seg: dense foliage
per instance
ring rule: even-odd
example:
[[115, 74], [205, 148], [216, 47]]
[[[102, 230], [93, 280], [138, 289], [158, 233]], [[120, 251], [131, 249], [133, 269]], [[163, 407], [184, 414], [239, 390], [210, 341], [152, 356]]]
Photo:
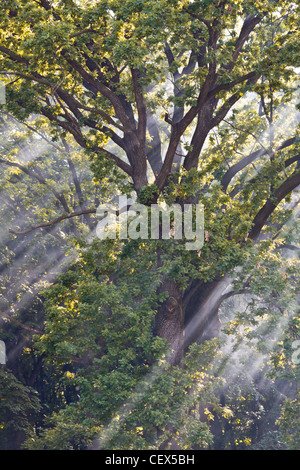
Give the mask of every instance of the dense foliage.
[[[300, 182], [298, 89], [299, 47], [299, 4], [287, 1], [98, 0], [91, 1], [3, 0], [0, 7], [0, 69], [7, 96], [0, 115], [1, 217], [0, 265], [1, 313], [0, 338], [7, 346], [7, 365], [0, 365], [0, 448], [51, 449], [299, 449], [299, 221], [298, 200]], [[205, 242], [200, 251], [186, 250], [182, 240], [97, 239], [97, 207], [122, 194], [135, 195], [142, 205], [202, 203], [205, 210]]]

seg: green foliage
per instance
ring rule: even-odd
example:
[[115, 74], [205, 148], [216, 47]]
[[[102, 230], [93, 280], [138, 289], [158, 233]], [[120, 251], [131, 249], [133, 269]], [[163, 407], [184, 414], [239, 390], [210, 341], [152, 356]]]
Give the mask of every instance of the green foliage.
[[[299, 225], [296, 212], [299, 171], [299, 117], [295, 112], [299, 56], [298, 3], [285, 1], [239, 0], [233, 3], [205, 0], [116, 0], [74, 1], [38, 2], [30, 0], [4, 0], [0, 7], [1, 40], [0, 53], [1, 74], [6, 85], [6, 105], [0, 119], [1, 209], [1, 312], [6, 323], [1, 324], [1, 335], [11, 350], [16, 346], [22, 352], [10, 365], [15, 374], [2, 367], [1, 435], [6, 447], [18, 430], [28, 435], [24, 448], [82, 450], [94, 445], [103, 449], [296, 448], [299, 444], [299, 403], [294, 395], [278, 402], [278, 386], [288, 379], [294, 392], [299, 381], [299, 365], [293, 361], [293, 344], [299, 337]], [[116, 193], [129, 195], [135, 190], [140, 203], [148, 205], [152, 202], [180, 203], [201, 202], [205, 209], [205, 244], [199, 252], [185, 250], [182, 240], [96, 240], [92, 235], [97, 220], [91, 213], [69, 218], [71, 212], [91, 208], [94, 214], [98, 204], [108, 202]], [[156, 318], [170, 293], [163, 290], [165, 280], [174, 282], [181, 296], [182, 310], [193, 300], [219, 303], [238, 294], [247, 296], [241, 304], [229, 303], [229, 311], [222, 312], [222, 342], [199, 338], [199, 344], [192, 344], [179, 365], [170, 365], [168, 340], [156, 334]], [[42, 409], [27, 383], [31, 382], [41, 398]], [[221, 281], [231, 283], [232, 292], [221, 292]], [[17, 238], [16, 231], [28, 228], [24, 238]], [[67, 220], [58, 225], [50, 222], [61, 216]], [[252, 228], [258, 228], [260, 239], [251, 235]], [[226, 347], [235, 357], [230, 364]], [[192, 311], [193, 321], [203, 312]]]
[[155, 184], [142, 188], [141, 192], [139, 193], [138, 202], [141, 204], [147, 205], [152, 202], [155, 197], [159, 195], [159, 191], [156, 185]]
[[287, 399], [283, 406], [282, 411], [280, 418], [278, 422], [282, 435], [283, 440], [289, 450], [299, 450], [300, 441], [300, 437], [299, 433], [300, 429], [299, 415], [300, 417], [299, 390], [295, 399]]
[[36, 391], [29, 387], [25, 386], [16, 379], [12, 372], [8, 370], [2, 365], [0, 369], [0, 380], [1, 384], [0, 395], [0, 448], [3, 450], [10, 450], [14, 444], [14, 438], [17, 432], [23, 438], [33, 431], [34, 424], [40, 411], [40, 402], [38, 397]]
[[[64, 367], [66, 380], [71, 377], [79, 393], [78, 401], [53, 416], [46, 429], [27, 440], [26, 447], [30, 449], [78, 449], [90, 445], [92, 436], [102, 448], [137, 449], [156, 448], [167, 440], [187, 448], [193, 445], [207, 446], [212, 441], [208, 426], [197, 418], [197, 407], [202, 400], [213, 399], [211, 388], [215, 381], [209, 369], [209, 364], [215, 353], [216, 344], [194, 345], [186, 356], [182, 367], [171, 367], [167, 360], [166, 342], [154, 335], [153, 322], [157, 300], [155, 293], [157, 284], [149, 262], [149, 254], [142, 267], [137, 259], [125, 259], [118, 272], [118, 281], [111, 285], [109, 273], [114, 263], [98, 264], [97, 260], [102, 258], [108, 247], [98, 244], [84, 251], [76, 271], [64, 274], [60, 282], [47, 291], [45, 332], [36, 342], [36, 348], [47, 360], [56, 362], [59, 367]], [[115, 244], [113, 253], [119, 248]], [[148, 255], [146, 249], [143, 259]], [[190, 425], [193, 432], [189, 434]]]

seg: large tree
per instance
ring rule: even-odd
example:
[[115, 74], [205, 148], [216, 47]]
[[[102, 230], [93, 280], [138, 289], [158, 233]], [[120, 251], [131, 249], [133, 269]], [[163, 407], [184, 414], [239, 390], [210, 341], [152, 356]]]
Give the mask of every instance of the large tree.
[[[99, 179], [109, 172], [124, 173], [140, 201], [149, 205], [161, 200], [169, 202], [202, 202], [206, 210], [206, 243], [201, 253], [185, 253], [160, 246], [157, 250], [156, 270], [162, 275], [158, 293], [167, 293], [158, 307], [156, 318], [156, 334], [167, 339], [175, 351], [172, 360], [176, 361], [182, 354], [185, 329], [188, 342], [209, 338], [218, 332], [218, 308], [223, 297], [222, 285], [228, 271], [243, 263], [250, 245], [259, 243], [259, 238], [273, 215], [277, 230], [281, 222], [279, 210], [285, 200], [300, 183], [298, 143], [295, 133], [285, 138], [276, 126], [281, 103], [291, 98], [295, 69], [299, 64], [299, 32], [297, 28], [298, 4], [287, 1], [155, 1], [94, 1], [4, 0], [1, 4], [1, 70], [6, 83], [8, 111], [22, 121], [33, 113], [45, 116], [53, 126], [54, 138], [71, 136], [92, 157], [95, 174]], [[252, 92], [256, 93], [258, 114], [240, 123], [231, 111]], [[215, 156], [206, 152], [205, 144], [216, 128], [223, 129], [223, 148]], [[256, 129], [267, 132], [268, 141], [261, 141]], [[189, 326], [196, 315], [197, 325], [190, 335]], [[232, 135], [240, 145], [242, 154], [237, 151]]]

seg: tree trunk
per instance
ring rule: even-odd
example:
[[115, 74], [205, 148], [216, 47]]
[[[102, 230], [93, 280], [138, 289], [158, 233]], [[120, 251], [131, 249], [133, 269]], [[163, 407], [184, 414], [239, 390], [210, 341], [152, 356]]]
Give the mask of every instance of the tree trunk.
[[164, 279], [158, 293], [167, 292], [168, 298], [159, 306], [156, 318], [156, 322], [155, 327], [157, 336], [167, 339], [171, 349], [169, 357], [169, 362], [174, 365], [178, 364], [182, 358], [184, 353], [184, 317], [182, 301], [182, 293], [175, 281], [166, 279]]
[[175, 365], [179, 363], [190, 345], [195, 342], [199, 343], [218, 337], [220, 332], [221, 324], [219, 316], [220, 299], [228, 284], [227, 278], [217, 279], [211, 282], [194, 281], [189, 289], [184, 296], [175, 281], [164, 279], [158, 293], [167, 292], [168, 297], [159, 307], [156, 317], [156, 334], [161, 337], [167, 339], [173, 352], [170, 354], [170, 362]]

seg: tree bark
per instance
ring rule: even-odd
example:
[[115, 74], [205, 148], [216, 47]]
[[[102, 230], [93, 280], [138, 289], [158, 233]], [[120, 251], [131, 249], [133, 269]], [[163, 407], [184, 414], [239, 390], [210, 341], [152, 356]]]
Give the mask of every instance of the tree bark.
[[155, 332], [157, 336], [167, 339], [171, 350], [168, 357], [169, 362], [174, 365], [178, 364], [183, 357], [184, 353], [184, 316], [182, 300], [182, 294], [176, 282], [165, 278], [163, 281], [159, 289], [159, 293], [167, 292], [167, 299], [160, 304], [157, 312], [155, 326]]
[[169, 360], [174, 365], [178, 364], [191, 344], [195, 342], [199, 344], [211, 339], [218, 337], [220, 333], [221, 323], [219, 316], [219, 310], [222, 300], [226, 296], [222, 295], [229, 284], [230, 280], [226, 278], [217, 278], [210, 282], [205, 282], [198, 280], [194, 281], [184, 296], [175, 281], [164, 279], [158, 293], [167, 292], [167, 298], [159, 307], [156, 317], [156, 335], [161, 337], [167, 339], [173, 352], [171, 354]]

